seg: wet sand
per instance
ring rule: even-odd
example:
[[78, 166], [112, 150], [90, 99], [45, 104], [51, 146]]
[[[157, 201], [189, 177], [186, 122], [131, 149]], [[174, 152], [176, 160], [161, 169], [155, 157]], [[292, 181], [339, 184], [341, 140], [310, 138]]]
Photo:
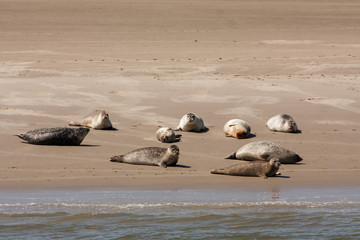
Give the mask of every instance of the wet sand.
[[[192, 188], [275, 189], [298, 187], [328, 187], [359, 186], [360, 180], [360, 101], [360, 46], [359, 3], [355, 1], [231, 1], [153, 1], [149, 3], [141, 1], [75, 1], [9, 1], [0, 1], [0, 54], [0, 189], [29, 188], [76, 188], [177, 189]], [[261, 140], [274, 141], [299, 154], [304, 160], [296, 165], [281, 165], [282, 176], [272, 178], [234, 177], [209, 174], [211, 169], [229, 166], [238, 162], [222, 159], [227, 155], [247, 143]], [[181, 117], [188, 112], [193, 112], [202, 117], [209, 131], [205, 133], [182, 133], [179, 166], [166, 168], [110, 163], [109, 157], [142, 147], [153, 146], [166, 147], [170, 145], [156, 141], [155, 132], [159, 126], [176, 127]], [[80, 147], [41, 146], [26, 144], [13, 135], [36, 128], [66, 126], [68, 121], [81, 119], [102, 109], [107, 110], [116, 131], [91, 130]], [[265, 127], [266, 120], [279, 113], [286, 113], [293, 116], [301, 130], [300, 134], [274, 133]], [[243, 119], [251, 125], [253, 137], [241, 140], [225, 137], [222, 128], [227, 121], [234, 118]]]

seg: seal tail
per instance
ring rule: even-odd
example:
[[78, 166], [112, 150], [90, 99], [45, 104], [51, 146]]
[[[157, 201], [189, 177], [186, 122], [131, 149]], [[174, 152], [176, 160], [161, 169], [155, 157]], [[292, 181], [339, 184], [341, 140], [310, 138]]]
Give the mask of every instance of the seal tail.
[[23, 134], [17, 134], [13, 136], [16, 136], [24, 140], [25, 140], [24, 137], [25, 139], [25, 135]]
[[234, 152], [224, 158], [225, 159], [236, 159], [236, 152]]
[[123, 155], [118, 155], [120, 156], [114, 156], [110, 157], [110, 161], [113, 162], [123, 162]]
[[223, 171], [223, 169], [212, 169], [211, 172], [211, 174], [224, 174]]
[[71, 121], [67, 124], [70, 126], [82, 126], [80, 122]]

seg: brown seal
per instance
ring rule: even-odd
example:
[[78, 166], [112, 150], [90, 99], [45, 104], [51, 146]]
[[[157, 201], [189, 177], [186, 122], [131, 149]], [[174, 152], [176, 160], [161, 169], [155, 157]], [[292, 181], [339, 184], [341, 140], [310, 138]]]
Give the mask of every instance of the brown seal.
[[94, 116], [90, 116], [86, 118], [79, 122], [73, 121], [71, 121], [67, 124], [70, 126], [81, 126], [95, 129], [100, 130], [108, 130], [113, 129], [113, 127], [108, 114], [104, 110], [99, 113], [99, 114]]
[[174, 166], [177, 164], [179, 156], [179, 148], [175, 145], [171, 145], [169, 148], [149, 147], [137, 149], [123, 155], [109, 157], [111, 162], [120, 162], [132, 164], [143, 165], [151, 165], [158, 166], [166, 168], [168, 166]]
[[219, 169], [215, 169], [211, 170], [211, 173], [214, 174], [235, 175], [233, 176], [250, 176], [263, 177], [267, 178], [268, 177], [272, 177], [276, 175], [278, 171], [281, 164], [279, 160], [279, 159], [273, 157], [267, 162], [261, 161], [245, 162], [225, 168]]

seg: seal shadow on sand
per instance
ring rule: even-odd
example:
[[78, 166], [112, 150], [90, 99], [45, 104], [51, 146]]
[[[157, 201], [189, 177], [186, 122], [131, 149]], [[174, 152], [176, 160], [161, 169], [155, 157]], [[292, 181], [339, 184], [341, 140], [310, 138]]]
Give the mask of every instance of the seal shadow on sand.
[[21, 141], [21, 143], [26, 144], [32, 145], [43, 146], [49, 146], [64, 147], [99, 147], [102, 145], [93, 144], [89, 144], [73, 145], [61, 145], [45, 144], [35, 144], [29, 143], [25, 141]]
[[178, 129], [174, 129], [174, 132], [186, 132], [199, 134], [206, 133], [210, 130], [207, 126], [206, 129], [204, 129], [200, 131], [183, 131]]
[[90, 128], [93, 130], [100, 131], [118, 131], [118, 129], [113, 127], [114, 128], [108, 129], [94, 129]]
[[191, 168], [191, 166], [179, 164], [174, 165], [176, 166], [170, 166], [173, 167], [186, 168]]
[[281, 178], [290, 178], [290, 176], [277, 175], [275, 176], [272, 177]]
[[250, 133], [249, 136], [246, 137], [246, 139], [248, 139], [256, 137], [256, 134]]

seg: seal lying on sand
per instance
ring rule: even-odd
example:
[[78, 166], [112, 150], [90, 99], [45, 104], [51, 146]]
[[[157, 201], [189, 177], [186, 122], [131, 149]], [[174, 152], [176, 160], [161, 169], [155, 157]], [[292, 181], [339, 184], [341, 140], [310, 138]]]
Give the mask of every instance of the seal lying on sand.
[[245, 121], [240, 119], [231, 119], [233, 120], [229, 120], [224, 126], [223, 130], [226, 136], [228, 137], [232, 137], [236, 138], [241, 139], [248, 137], [250, 134], [251, 128], [249, 124]]
[[192, 113], [187, 113], [182, 117], [178, 126], [176, 130], [175, 128], [175, 131], [180, 130], [180, 131], [195, 132], [201, 132], [209, 130], [207, 129], [209, 128], [205, 127], [204, 123], [201, 117], [199, 117], [196, 115]]
[[168, 166], [174, 166], [178, 162], [179, 154], [179, 149], [176, 145], [172, 145], [168, 148], [152, 147], [141, 148], [130, 152], [123, 155], [109, 157], [111, 162], [120, 162], [132, 164], [145, 165], [153, 165], [162, 167], [166, 168]]
[[83, 140], [91, 129], [85, 128], [72, 128], [58, 127], [56, 128], [46, 128], [36, 129], [29, 131], [24, 134], [19, 134], [15, 136], [17, 136], [27, 142], [27, 143], [41, 145], [80, 145]]
[[156, 136], [158, 140], [165, 143], [169, 143], [176, 142], [180, 141], [182, 135], [176, 135], [172, 129], [167, 127], [162, 127], [156, 131]]
[[275, 176], [278, 171], [281, 164], [280, 163], [279, 159], [273, 157], [267, 162], [262, 161], [244, 162], [236, 165], [221, 169], [215, 169], [211, 170], [211, 173], [214, 174], [235, 175], [233, 176], [247, 176], [266, 177], [264, 178]]
[[267, 121], [266, 125], [271, 131], [286, 132], [291, 132], [293, 133], [298, 131], [298, 128], [296, 123], [293, 118], [289, 115], [285, 114], [279, 114], [277, 115], [272, 117]]
[[79, 122], [71, 121], [68, 124], [68, 125], [73, 126], [80, 126], [87, 127], [100, 130], [106, 130], [113, 129], [112, 124], [110, 120], [109, 115], [105, 112], [107, 111], [101, 111], [100, 114], [94, 116], [90, 116]]
[[298, 162], [303, 160], [300, 156], [294, 152], [287, 149], [278, 144], [268, 141], [257, 141], [246, 144], [237, 150], [237, 151], [224, 158], [227, 159], [234, 159], [250, 161], [254, 161], [258, 160], [263, 161], [269, 161], [270, 157], [275, 157], [279, 159], [280, 163], [285, 164], [289, 164]]

